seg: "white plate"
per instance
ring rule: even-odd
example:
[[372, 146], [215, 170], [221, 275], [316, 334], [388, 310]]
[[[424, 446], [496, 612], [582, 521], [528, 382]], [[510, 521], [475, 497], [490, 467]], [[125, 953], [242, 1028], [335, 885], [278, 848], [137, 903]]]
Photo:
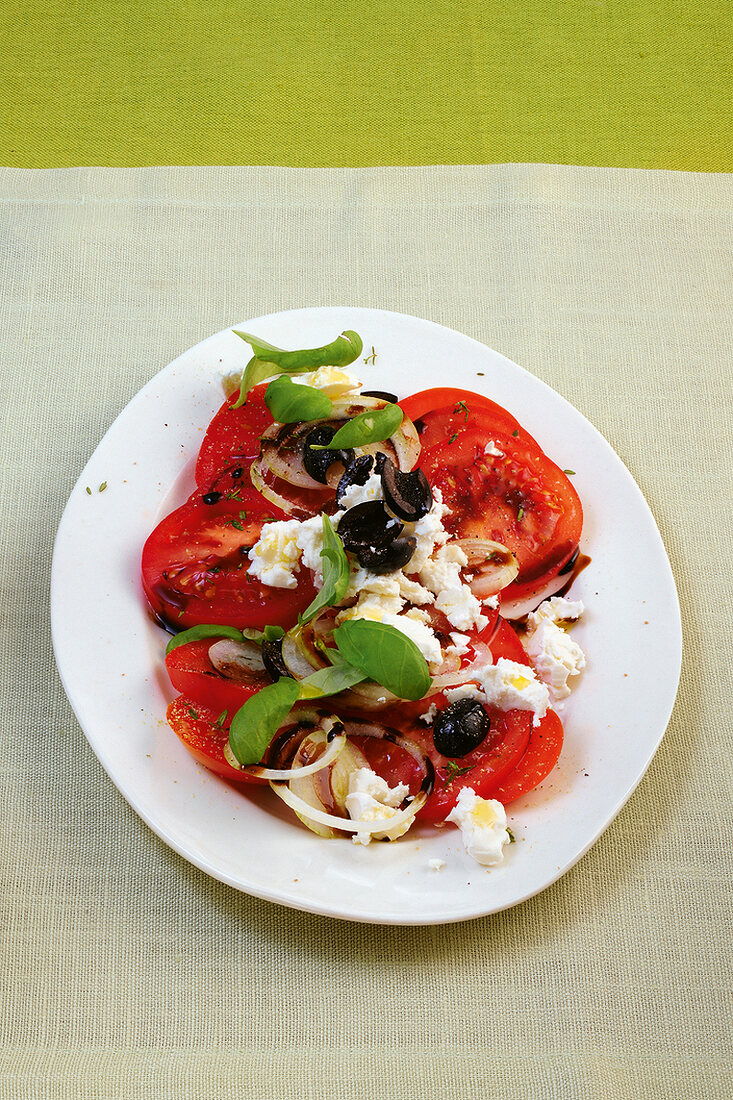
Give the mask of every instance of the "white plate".
[[[249, 351], [230, 329], [213, 336], [179, 357], [150, 381], [117, 418], [88, 463], [67, 504], [56, 539], [52, 579], [52, 626], [56, 659], [67, 695], [96, 755], [125, 798], [158, 835], [185, 858], [214, 877], [250, 894], [301, 909], [359, 921], [390, 924], [432, 924], [462, 920], [510, 907], [548, 887], [583, 855], [618, 813], [642, 777], [664, 733], [675, 699], [681, 660], [680, 616], [674, 581], [656, 525], [638, 487], [607, 441], [564, 399], [506, 358], [465, 336], [422, 319], [370, 309], [315, 308], [270, 315], [234, 325], [284, 347], [320, 346], [351, 327], [377, 352], [375, 365], [359, 364], [366, 388], [387, 388], [403, 395], [434, 385], [449, 384], [483, 392], [511, 411], [561, 467], [573, 469], [585, 512], [583, 548], [593, 559], [570, 593], [585, 602], [588, 614], [573, 633], [587, 654], [588, 666], [563, 713], [567, 737], [559, 766], [542, 787], [510, 807], [510, 824], [517, 839], [499, 868], [483, 870], [464, 853], [457, 829], [424, 827], [391, 844], [356, 845], [347, 840], [324, 840], [305, 830], [266, 788], [245, 796], [199, 767], [168, 727], [163, 716], [172, 694], [161, 660], [166, 637], [148, 618], [139, 580], [140, 548], [158, 520], [193, 490], [192, 465], [210, 417], [223, 400], [221, 375], [242, 369]], [[445, 859], [443, 870], [430, 870], [430, 859]]]

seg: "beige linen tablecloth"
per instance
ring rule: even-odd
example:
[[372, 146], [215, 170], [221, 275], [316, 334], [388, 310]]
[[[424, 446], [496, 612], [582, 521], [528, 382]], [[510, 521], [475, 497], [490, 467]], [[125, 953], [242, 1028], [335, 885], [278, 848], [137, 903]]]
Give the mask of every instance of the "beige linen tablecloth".
[[[0, 170], [3, 285], [0, 336], [3, 408], [0, 517], [3, 699], [1, 836], [2, 906], [0, 1097], [246, 1098], [552, 1098], [725, 1097], [732, 1088], [729, 1027], [730, 955], [731, 562], [730, 177], [509, 164], [495, 167], [337, 170], [264, 169]], [[178, 353], [207, 335], [248, 317], [285, 308], [331, 304], [376, 306], [423, 316], [466, 332], [516, 360], [564, 394], [604, 433], [630, 467], [655, 513], [677, 577], [687, 639], [676, 713], [649, 772], [620, 816], [581, 863], [545, 893], [512, 910], [461, 925], [418, 929], [364, 926], [303, 914], [239, 894], [183, 862], [136, 817], [99, 766], [70, 710], [55, 672], [49, 632], [48, 588], [52, 541], [65, 499], [102, 433], [141, 385]]]

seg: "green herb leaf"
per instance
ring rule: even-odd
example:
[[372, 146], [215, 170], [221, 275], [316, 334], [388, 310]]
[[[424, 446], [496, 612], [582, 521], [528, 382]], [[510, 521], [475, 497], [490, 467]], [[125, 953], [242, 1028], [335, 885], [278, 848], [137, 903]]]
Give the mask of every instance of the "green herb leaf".
[[519, 431], [520, 430], [516, 429], [512, 432], [512, 436], [514, 437], [518, 437], [519, 433]]
[[460, 767], [455, 760], [449, 760], [445, 769], [446, 775], [443, 783], [444, 787], [448, 787], [457, 776], [467, 774], [473, 770], [474, 765]]
[[217, 728], [221, 729], [225, 723], [228, 713], [228, 709], [224, 709], [220, 714], [217, 719], [215, 724]]
[[567, 475], [571, 476], [576, 474], [576, 471], [575, 471], [571, 469], [566, 469], [562, 472], [566, 475]]
[[524, 508], [520, 506], [517, 513], [517, 521], [520, 522], [522, 521], [525, 513]]
[[270, 383], [265, 392], [265, 402], [275, 421], [283, 424], [327, 418], [331, 415], [333, 406], [330, 398], [322, 391], [307, 385], [294, 383], [288, 375], [282, 375]]
[[277, 730], [286, 720], [292, 707], [299, 697], [299, 683], [289, 678], [283, 677], [275, 683], [265, 687], [247, 700], [234, 716], [229, 730], [229, 741], [232, 751], [239, 762], [244, 766], [255, 764], [259, 762]]
[[347, 422], [338, 430], [329, 444], [323, 447], [313, 447], [314, 450], [327, 449], [335, 450], [362, 446], [387, 439], [398, 429], [403, 420], [404, 414], [398, 405], [390, 403], [381, 408], [362, 413]]
[[348, 587], [350, 576], [349, 563], [341, 540], [334, 528], [329, 517], [324, 513], [322, 518], [323, 532], [323, 548], [321, 552], [323, 579], [323, 587], [299, 618], [300, 625], [307, 623], [322, 610], [339, 602], [343, 597]]
[[450, 445], [454, 443], [457, 439], [458, 437], [458, 433], [454, 433], [448, 440], [448, 444]]
[[296, 351], [286, 351], [248, 334], [233, 330], [237, 336], [251, 345], [254, 353], [243, 374], [239, 397], [232, 407], [237, 408], [243, 405], [250, 390], [261, 381], [276, 374], [284, 373], [289, 374], [309, 372], [323, 366], [345, 366], [353, 362], [361, 354], [363, 343], [357, 332], [346, 330], [331, 343], [323, 347]]
[[248, 640], [253, 641], [260, 645], [265, 641], [274, 641], [283, 637], [285, 633], [283, 627], [267, 625], [262, 632], [252, 628], [243, 628], [242, 633], [243, 637]]
[[328, 658], [332, 662], [331, 667], [322, 669], [304, 678], [300, 683], [300, 699], [309, 699], [336, 694], [366, 680], [366, 674], [353, 666], [344, 658], [338, 650], [329, 649], [325, 651]]
[[430, 675], [427, 662], [413, 641], [394, 627], [383, 623], [367, 620], [347, 620], [333, 632], [333, 637], [340, 652], [352, 666], [364, 672], [366, 677], [379, 683], [401, 699], [418, 700], [424, 696], [430, 685]]
[[231, 626], [200, 624], [183, 631], [171, 638], [167, 645], [165, 652], [166, 657], [174, 649], [189, 642], [209, 637], [231, 638], [238, 641], [243, 641], [243, 635], [241, 631]]

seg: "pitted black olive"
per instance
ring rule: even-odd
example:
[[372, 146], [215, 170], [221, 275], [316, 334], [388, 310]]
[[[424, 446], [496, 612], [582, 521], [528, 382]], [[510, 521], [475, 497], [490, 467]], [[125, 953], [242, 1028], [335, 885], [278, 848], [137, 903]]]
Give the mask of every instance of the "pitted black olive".
[[262, 661], [266, 670], [275, 682], [282, 677], [292, 677], [283, 659], [282, 652], [282, 639], [278, 639], [270, 641], [263, 639], [261, 650]]
[[359, 546], [355, 552], [360, 565], [378, 575], [390, 573], [402, 568], [409, 562], [415, 551], [418, 541], [412, 536], [397, 537], [391, 544], [384, 547]]
[[390, 403], [398, 403], [398, 399], [397, 396], [386, 391], [373, 390], [375, 391], [361, 391], [361, 396], [366, 397], [370, 397], [386, 401]]
[[369, 455], [361, 455], [354, 458], [347, 466], [338, 484], [336, 495], [336, 502], [340, 506], [341, 498], [348, 488], [353, 485], [363, 486], [367, 483], [373, 464], [373, 457]]
[[461, 758], [479, 746], [489, 732], [490, 722], [484, 707], [475, 699], [465, 698], [452, 703], [435, 717], [433, 728], [433, 738], [436, 750], [449, 758]]
[[381, 500], [370, 500], [357, 505], [345, 512], [338, 524], [338, 533], [346, 549], [355, 551], [362, 547], [376, 549], [386, 547], [400, 535], [404, 526], [400, 521], [387, 513]]
[[327, 424], [322, 424], [315, 427], [304, 439], [303, 464], [308, 474], [315, 480], [322, 484], [327, 484], [327, 472], [334, 463], [341, 462], [346, 468], [353, 458], [354, 454], [353, 449], [326, 450], [314, 450], [313, 446], [324, 447], [330, 443], [336, 433], [336, 428]]
[[385, 500], [390, 509], [404, 520], [416, 521], [428, 514], [433, 502], [432, 491], [424, 473], [418, 469], [408, 472], [401, 472], [390, 459], [385, 457], [380, 470], [382, 488]]
[[222, 498], [222, 494], [216, 490], [205, 493], [202, 497], [203, 503], [207, 505], [213, 505], [219, 502]]

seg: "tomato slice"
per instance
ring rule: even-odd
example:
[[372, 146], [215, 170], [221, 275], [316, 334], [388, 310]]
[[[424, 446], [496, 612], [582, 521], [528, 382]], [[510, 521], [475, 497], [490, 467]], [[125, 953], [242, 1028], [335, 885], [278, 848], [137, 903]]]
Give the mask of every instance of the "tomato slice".
[[199, 763], [203, 764], [206, 768], [225, 779], [238, 783], [254, 783], [261, 784], [265, 781], [242, 773], [230, 765], [224, 756], [224, 747], [228, 741], [229, 729], [229, 720], [220, 723], [217, 712], [183, 696], [179, 696], [168, 706], [166, 716], [169, 724], [178, 737]]
[[215, 669], [208, 656], [211, 646], [218, 640], [214, 637], [192, 641], [176, 647], [164, 659], [171, 684], [178, 692], [194, 702], [214, 711], [219, 715], [226, 711], [230, 720], [247, 699], [273, 681], [266, 672], [253, 672], [243, 681], [235, 681], [224, 676]]
[[[486, 538], [504, 544], [516, 555], [519, 565], [518, 579], [502, 593], [502, 598], [519, 598], [540, 590], [556, 576], [577, 548], [582, 528], [582, 507], [577, 494], [566, 476], [524, 432], [506, 434], [488, 421], [484, 429], [469, 426], [450, 439], [423, 452], [420, 464], [432, 486], [439, 489], [451, 513], [445, 517], [445, 526], [453, 536]], [[493, 441], [500, 455], [485, 453], [488, 440]]]
[[265, 384], [256, 387], [249, 393], [245, 404], [236, 410], [232, 407], [238, 399], [238, 391], [226, 399], [210, 423], [200, 449], [195, 472], [197, 486], [208, 489], [220, 473], [227, 468], [242, 466], [247, 470], [259, 453], [261, 436], [274, 422], [272, 417], [264, 402]]
[[[496, 430], [510, 435], [516, 430], [524, 432], [519, 423], [513, 415], [499, 405], [483, 395], [455, 388], [444, 387], [422, 391], [399, 402], [406, 415], [415, 423], [423, 450], [447, 443], [456, 434], [472, 428], [483, 428], [489, 421]], [[532, 439], [525, 431], [525, 438]]]
[[304, 569], [298, 576], [297, 589], [268, 587], [248, 573], [248, 551], [257, 540], [266, 520], [288, 518], [249, 487], [207, 505], [198, 491], [185, 504], [166, 517], [147, 539], [142, 556], [142, 577], [145, 594], [156, 617], [167, 628], [177, 631], [201, 623], [210, 623], [260, 629], [269, 624], [290, 628], [315, 595], [310, 573]]
[[535, 788], [549, 775], [556, 765], [562, 748], [564, 733], [561, 721], [555, 712], [549, 711], [537, 726], [532, 728], [527, 749], [516, 767], [506, 779], [490, 795], [506, 805]]
[[432, 760], [435, 768], [435, 787], [426, 804], [419, 813], [420, 819], [430, 822], [443, 821], [454, 807], [461, 789], [471, 787], [480, 797], [492, 797], [492, 792], [509, 776], [525, 753], [530, 739], [532, 712], [520, 710], [501, 711], [487, 707], [490, 723], [490, 732], [478, 748], [456, 760], [443, 756], [434, 747], [431, 730], [413, 728], [406, 735], [421, 744]]

